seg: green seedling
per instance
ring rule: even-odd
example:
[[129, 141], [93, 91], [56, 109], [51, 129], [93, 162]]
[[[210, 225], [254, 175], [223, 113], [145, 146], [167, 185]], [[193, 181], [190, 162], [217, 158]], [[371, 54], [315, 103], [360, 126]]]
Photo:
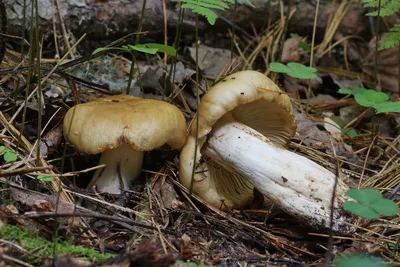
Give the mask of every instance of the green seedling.
[[343, 208], [348, 211], [352, 212], [354, 214], [367, 219], [374, 219], [378, 218], [380, 214], [387, 216], [393, 216], [397, 214], [398, 208], [397, 204], [391, 200], [384, 199], [381, 193], [376, 190], [369, 188], [359, 189], [351, 188], [345, 194], [356, 201], [348, 201], [343, 204]]
[[385, 93], [381, 92], [377, 92], [374, 90], [362, 88], [348, 89], [350, 88], [339, 88], [338, 93], [342, 94], [346, 94], [353, 95], [355, 99], [358, 104], [364, 107], [371, 107], [375, 109], [377, 114], [381, 113], [390, 112], [400, 112], [400, 101], [394, 102], [389, 101], [389, 96]]
[[400, 252], [400, 238], [398, 239], [397, 240], [396, 244], [388, 243], [387, 244], [388, 249], [392, 251], [397, 253]]
[[339, 126], [342, 133], [342, 135], [352, 138], [358, 136], [358, 133], [354, 128], [344, 127], [344, 123], [343, 119], [337, 116], [332, 115], [330, 118], [332, 120]]
[[[194, 13], [198, 14], [206, 18], [210, 25], [214, 25], [219, 15], [212, 9], [223, 11], [230, 7], [226, 3], [234, 4], [236, 0], [171, 0], [174, 2], [182, 2], [181, 8], [190, 9]], [[243, 2], [253, 7], [255, 6], [248, 0], [243, 0]]]
[[4, 146], [0, 146], [0, 155], [2, 155], [4, 160], [8, 163], [13, 162], [17, 160], [17, 156], [16, 152]]
[[357, 266], [370, 267], [382, 267], [386, 266], [382, 261], [382, 260], [376, 257], [374, 257], [370, 255], [359, 254], [355, 254], [349, 257], [342, 257], [338, 260], [334, 266], [337, 267], [353, 267]]
[[343, 135], [344, 135], [350, 138], [354, 138], [358, 136], [358, 132], [353, 128], [350, 128], [346, 127], [341, 129]]
[[[304, 41], [302, 39], [299, 43], [298, 47], [305, 51], [311, 51], [311, 47]], [[299, 36], [299, 35], [295, 33], [291, 33], [290, 36], [291, 37], [295, 37]]]
[[292, 77], [300, 79], [312, 79], [317, 77], [315, 73], [317, 69], [310, 67], [308, 67], [302, 64], [293, 62], [287, 64], [287, 66], [283, 64], [274, 62], [275, 63], [270, 63], [269, 67], [271, 71], [279, 73], [284, 73]]
[[53, 177], [49, 176], [42, 175], [38, 175], [37, 178], [39, 180], [48, 182], [53, 181]]

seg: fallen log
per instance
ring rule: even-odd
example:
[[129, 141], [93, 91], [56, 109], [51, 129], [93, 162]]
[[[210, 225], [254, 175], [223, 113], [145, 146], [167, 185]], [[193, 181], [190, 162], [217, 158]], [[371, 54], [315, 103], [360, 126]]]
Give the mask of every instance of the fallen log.
[[[54, 1], [54, 7], [52, 4], [53, 0], [41, 0], [39, 6], [39, 26], [45, 34], [45, 39], [52, 41], [53, 13], [56, 23], [56, 29], [61, 34], [60, 14], [68, 32], [78, 38], [86, 32], [89, 41], [97, 41], [97, 47], [100, 40], [109, 42], [136, 31], [139, 23], [143, 0], [110, 0], [106, 1], [96, 0], [64, 0]], [[253, 24], [256, 29], [260, 29], [265, 26], [268, 21], [274, 22], [280, 19], [281, 9], [278, 1], [258, 0], [252, 0], [256, 8], [240, 4], [235, 12], [233, 7], [219, 15], [236, 24], [253, 35], [251, 25]], [[147, 38], [163, 41], [163, 28], [164, 18], [161, 0], [147, 0], [142, 30], [148, 33]], [[311, 37], [316, 6], [310, 1], [303, 1], [291, 7], [298, 9], [289, 24], [289, 32], [295, 32], [303, 36], [307, 35]], [[367, 30], [362, 8], [358, 5], [353, 5], [341, 23], [338, 30], [344, 36], [350, 34], [364, 36]], [[24, 0], [5, 0], [10, 35], [21, 36], [24, 6]], [[321, 3], [319, 11], [317, 26], [317, 36], [323, 37], [331, 12], [335, 12], [338, 5], [329, 3]], [[170, 38], [174, 35], [178, 19], [179, 7], [177, 3], [167, 0], [166, 11]], [[219, 19], [215, 26], [210, 26], [202, 16], [199, 23], [200, 34], [211, 31], [215, 32], [226, 33], [229, 27], [224, 20]], [[182, 26], [182, 34], [194, 33], [195, 25], [193, 12], [186, 10]], [[26, 9], [26, 29], [30, 29], [31, 4]], [[284, 4], [284, 10], [288, 9], [288, 5]], [[55, 5], [59, 1], [59, 6]]]

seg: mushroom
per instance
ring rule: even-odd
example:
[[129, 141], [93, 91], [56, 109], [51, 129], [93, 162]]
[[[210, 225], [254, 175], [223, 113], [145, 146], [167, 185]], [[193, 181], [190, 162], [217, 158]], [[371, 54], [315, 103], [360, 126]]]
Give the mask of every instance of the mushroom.
[[[335, 181], [335, 175], [312, 161], [287, 150], [287, 146], [296, 130], [296, 126], [289, 97], [265, 75], [255, 71], [241, 71], [225, 78], [209, 90], [203, 97], [198, 109], [199, 125], [197, 130], [194, 122], [188, 138], [181, 152], [180, 159], [180, 181], [188, 188], [192, 187], [193, 192], [215, 207], [225, 210], [243, 207], [253, 199], [253, 186], [269, 200], [284, 211], [309, 225], [326, 229], [329, 225], [329, 219], [331, 208], [331, 198]], [[348, 200], [344, 193], [348, 188], [339, 178], [334, 205], [334, 223], [333, 230], [341, 232], [349, 231], [349, 226], [352, 216], [341, 208], [343, 201]], [[196, 160], [193, 160], [196, 144], [196, 131], [198, 131]], [[191, 182], [193, 167], [195, 163], [193, 182]]]
[[186, 134], [186, 122], [184, 116], [178, 108], [166, 102], [148, 99], [143, 99], [125, 95], [118, 95], [99, 99], [83, 104], [76, 105], [67, 112], [64, 119], [63, 130], [66, 140], [75, 147], [78, 152], [93, 154], [102, 153], [99, 164], [105, 164], [105, 168], [97, 169], [88, 187], [96, 185], [99, 191], [114, 194], [119, 194], [130, 186], [140, 173], [143, 159], [144, 151], [150, 151], [166, 144], [175, 149], [182, 147], [185, 142]]

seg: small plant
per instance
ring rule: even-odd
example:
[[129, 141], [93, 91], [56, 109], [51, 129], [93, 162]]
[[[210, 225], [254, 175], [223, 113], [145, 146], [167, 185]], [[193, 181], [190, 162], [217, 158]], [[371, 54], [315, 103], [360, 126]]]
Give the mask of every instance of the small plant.
[[308, 67], [302, 64], [294, 62], [288, 63], [287, 66], [283, 64], [274, 62], [275, 63], [270, 63], [269, 68], [271, 71], [279, 73], [284, 73], [292, 77], [300, 79], [312, 79], [317, 77], [315, 73], [317, 69], [310, 67]]
[[348, 211], [352, 212], [354, 214], [367, 219], [374, 219], [378, 218], [380, 214], [387, 216], [393, 216], [397, 214], [398, 208], [397, 204], [391, 200], [384, 199], [381, 193], [376, 190], [369, 188], [362, 189], [358, 189], [352, 188], [347, 191], [345, 194], [356, 201], [348, 201], [343, 204], [343, 208]]
[[4, 146], [0, 146], [0, 155], [2, 155], [4, 160], [8, 163], [13, 162], [17, 160], [17, 156], [16, 152]]
[[342, 135], [352, 138], [356, 137], [358, 134], [358, 133], [354, 128], [344, 127], [344, 123], [343, 119], [337, 116], [332, 115], [330, 118], [333, 121], [339, 126], [342, 133]]
[[126, 45], [119, 47], [110, 47], [98, 48], [92, 53], [95, 54], [103, 51], [112, 50], [119, 50], [127, 52], [133, 52], [135, 51], [150, 54], [155, 54], [158, 52], [167, 53], [176, 56], [176, 51], [173, 47], [161, 44], [155, 43], [149, 43], [145, 44], [127, 45]]
[[[311, 51], [311, 47], [305, 42], [306, 41], [300, 40], [298, 47], [305, 51]], [[298, 34], [294, 33], [290, 33], [290, 36], [291, 38], [299, 36]]]
[[[229, 8], [230, 7], [226, 4], [228, 3], [232, 3], [231, 4], [235, 3], [235, 0], [171, 0], [174, 2], [180, 2], [182, 3], [181, 8], [188, 9], [189, 9], [194, 13], [196, 13], [205, 17], [209, 23], [209, 24], [214, 25], [218, 17], [217, 13], [212, 10], [215, 9], [223, 11]], [[251, 0], [243, 0], [245, 3], [253, 7], [255, 6], [249, 1]]]
[[[380, 10], [372, 12], [366, 14], [369, 16], [380, 16], [378, 17], [390, 16], [394, 14], [399, 11], [400, 7], [400, 0], [363, 0], [364, 7], [374, 7]], [[388, 33], [386, 33], [383, 39], [383, 43], [381, 45], [377, 50], [381, 50], [393, 47], [400, 44], [400, 25], [398, 22], [390, 29]]]
[[385, 93], [381, 92], [377, 92], [374, 90], [362, 88], [354, 88], [353, 90], [348, 88], [340, 88], [337, 93], [344, 94], [348, 94], [353, 95], [355, 99], [358, 104], [364, 107], [373, 107], [376, 111], [377, 114], [387, 112], [400, 112], [400, 101], [396, 102], [389, 101], [389, 96]]
[[396, 252], [400, 252], [400, 238], [398, 238], [396, 244], [388, 243], [387, 244], [388, 249], [392, 251], [398, 253]]

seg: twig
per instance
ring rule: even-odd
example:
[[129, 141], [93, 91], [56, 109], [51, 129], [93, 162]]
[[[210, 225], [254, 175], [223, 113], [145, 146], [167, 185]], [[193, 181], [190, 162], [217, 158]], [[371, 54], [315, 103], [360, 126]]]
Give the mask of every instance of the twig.
[[103, 164], [100, 165], [88, 168], [83, 170], [70, 172], [62, 174], [56, 174], [40, 173], [36, 173], [31, 175], [42, 175], [54, 177], [54, 176], [59, 177], [67, 177], [74, 176], [78, 175], [82, 173], [86, 173], [97, 169], [103, 168], [107, 165]]
[[332, 192], [330, 210], [329, 234], [327, 252], [325, 258], [325, 262], [324, 267], [329, 267], [332, 258], [333, 238], [334, 213], [336, 193], [339, 176], [340, 168], [340, 164], [338, 159], [337, 158], [336, 152], [335, 148], [333, 144], [332, 138], [330, 139], [333, 153], [336, 160], [335, 177], [334, 186]]
[[376, 139], [378, 136], [379, 135], [375, 135], [373, 139], [368, 148], [368, 149], [365, 159], [361, 175], [359, 181], [358, 188], [360, 188], [365, 171], [367, 162], [368, 161], [370, 152], [374, 144]]
[[[68, 51], [67, 55], [71, 54], [69, 52], [76, 47], [75, 45], [71, 48], [70, 42], [69, 42], [66, 29], [65, 26], [64, 21], [61, 10], [60, 5], [60, 4], [59, 0], [56, 0], [57, 11], [59, 16], [60, 22], [60, 24], [64, 41]], [[74, 56], [70, 57], [73, 58], [73, 57]]]
[[[18, 175], [28, 174], [28, 173], [40, 171], [47, 170], [52, 170], [53, 168], [53, 166], [48, 166], [46, 167], [25, 167], [13, 170], [7, 171], [0, 171], [0, 176], [3, 177]], [[49, 174], [45, 174], [43, 175], [47, 175]]]
[[108, 206], [114, 209], [119, 211], [128, 213], [133, 214], [136, 216], [143, 218], [149, 215], [141, 212], [140, 212], [124, 207], [119, 206], [102, 200], [92, 197], [86, 194], [82, 194], [71, 190], [67, 188], [64, 188], [65, 191], [70, 193], [76, 196], [90, 201], [96, 203], [96, 202], [103, 205]]
[[22, 266], [29, 267], [34, 267], [34, 266], [20, 260], [16, 258], [9, 256], [4, 253], [3, 252], [0, 256], [0, 258], [3, 258], [4, 260], [16, 263]]

